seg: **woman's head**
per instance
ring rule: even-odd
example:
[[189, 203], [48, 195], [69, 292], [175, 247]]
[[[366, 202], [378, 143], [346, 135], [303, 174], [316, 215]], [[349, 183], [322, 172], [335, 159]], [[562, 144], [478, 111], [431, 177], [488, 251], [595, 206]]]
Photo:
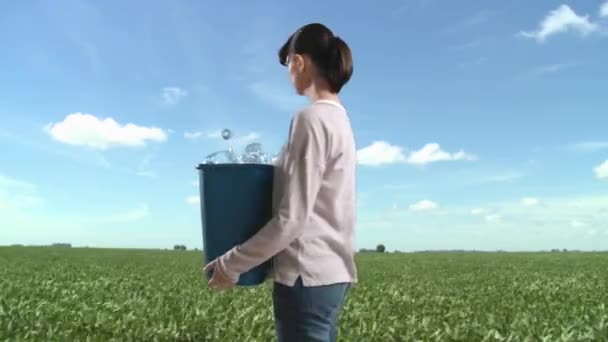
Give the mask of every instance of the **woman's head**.
[[352, 54], [347, 44], [340, 38], [334, 35], [330, 29], [320, 23], [312, 23], [304, 26], [291, 35], [279, 51], [279, 60], [281, 64], [288, 67], [292, 83], [300, 95], [304, 94], [313, 87], [317, 88], [325, 88], [333, 94], [337, 94], [352, 76], [353, 70]]

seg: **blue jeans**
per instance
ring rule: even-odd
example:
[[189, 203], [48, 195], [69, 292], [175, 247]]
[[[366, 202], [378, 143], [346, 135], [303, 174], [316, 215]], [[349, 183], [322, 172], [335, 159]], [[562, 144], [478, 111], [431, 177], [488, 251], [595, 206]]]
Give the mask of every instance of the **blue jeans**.
[[275, 282], [273, 290], [274, 317], [278, 342], [336, 342], [339, 316], [345, 301], [347, 292], [350, 287], [350, 283], [342, 283], [324, 286], [304, 287], [300, 276], [293, 287], [288, 286]]

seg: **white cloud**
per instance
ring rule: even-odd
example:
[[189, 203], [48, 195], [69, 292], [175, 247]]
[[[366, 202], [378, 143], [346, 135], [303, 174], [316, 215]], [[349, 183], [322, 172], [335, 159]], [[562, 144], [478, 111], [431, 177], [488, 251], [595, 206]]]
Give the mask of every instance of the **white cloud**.
[[[473, 206], [453, 204], [428, 213], [405, 213], [391, 210], [390, 206], [376, 210], [366, 210], [362, 215], [359, 226], [365, 229], [377, 229], [382, 222], [386, 222], [385, 240], [395, 239], [395, 243], [399, 243], [396, 235], [403, 233], [404, 241], [411, 241], [413, 249], [419, 249], [421, 243], [427, 245], [429, 249], [442, 249], [445, 244], [447, 249], [456, 249], [460, 243], [470, 246], [462, 249], [479, 248], [480, 240], [487, 250], [544, 250], [555, 248], [556, 243], [564, 248], [585, 250], [603, 248], [600, 240], [595, 241], [587, 238], [586, 234], [588, 230], [595, 229], [598, 237], [608, 229], [605, 224], [608, 220], [608, 196], [582, 195], [578, 196], [552, 197], [542, 193], [541, 204], [533, 210], [521, 205], [520, 198], [480, 202]], [[445, 233], [446, 229], [457, 233], [447, 240], [436, 239], [440, 235]], [[487, 211], [477, 216], [470, 216], [473, 208], [483, 208]], [[574, 220], [580, 220], [586, 227], [574, 228], [570, 224]], [[419, 240], [413, 242], [412, 233], [425, 235]], [[383, 232], [369, 230], [370, 235]], [[407, 232], [400, 230], [404, 225], [408, 227]], [[446, 215], [435, 215], [439, 211]], [[458, 244], [455, 239], [462, 239]]]
[[608, 179], [608, 160], [606, 160], [606, 161], [594, 168], [594, 172], [597, 178], [600, 179]]
[[188, 92], [178, 87], [165, 87], [162, 91], [162, 98], [164, 103], [168, 105], [174, 105], [178, 103], [182, 98], [187, 96]]
[[486, 183], [504, 183], [513, 182], [520, 179], [524, 176], [521, 172], [511, 171], [513, 172], [508, 172], [488, 177], [482, 178], [479, 182]]
[[469, 161], [477, 159], [477, 156], [461, 151], [454, 153], [449, 153], [442, 150], [439, 144], [435, 143], [430, 143], [423, 146], [420, 150], [412, 152], [407, 159], [408, 163], [422, 165], [434, 162], [447, 161], [456, 161], [465, 160]]
[[596, 229], [591, 229], [587, 231], [587, 235], [590, 237], [592, 237], [596, 235], [598, 234], [596, 233], [598, 233]]
[[606, 149], [608, 149], [608, 141], [583, 141], [585, 142], [574, 143], [567, 146], [568, 149], [572, 150], [589, 152], [598, 151]]
[[194, 195], [186, 198], [185, 201], [186, 203], [192, 205], [197, 205], [197, 207], [200, 203], [200, 199], [199, 195]]
[[471, 215], [477, 216], [486, 214], [488, 211], [486, 209], [482, 208], [475, 208], [471, 210]]
[[[216, 130], [214, 131], [202, 131], [190, 132], [186, 131], [184, 134], [184, 138], [188, 140], [195, 141], [203, 139], [210, 139], [217, 140], [222, 138], [221, 130]], [[241, 136], [237, 135], [232, 137], [229, 141], [236, 145], [242, 145], [250, 143], [255, 141], [261, 138], [261, 134], [257, 132], [250, 132], [246, 134]]]
[[539, 75], [556, 73], [563, 70], [574, 67], [577, 64], [573, 63], [556, 63], [554, 64], [544, 65], [533, 70], [533, 73]]
[[521, 201], [522, 205], [527, 206], [535, 206], [539, 204], [540, 202], [537, 198], [525, 197], [527, 198], [522, 198]]
[[19, 194], [11, 194], [0, 191], [0, 207], [9, 207], [15, 209], [22, 209], [34, 207], [45, 203], [45, 199], [41, 197], [34, 194], [33, 195]]
[[462, 68], [473, 67], [481, 65], [487, 62], [488, 60], [488, 58], [483, 56], [481, 56], [474, 59], [459, 63], [459, 67]]
[[501, 222], [502, 220], [502, 216], [494, 213], [492, 213], [492, 211], [482, 207], [471, 209], [470, 214], [474, 216], [483, 216], [485, 222], [490, 223], [494, 223]]
[[0, 175], [0, 208], [9, 208], [13, 210], [17, 210], [34, 207], [44, 203], [46, 201], [38, 194], [36, 185], [32, 183], [14, 178], [1, 174]]
[[111, 222], [124, 223], [137, 221], [149, 216], [150, 212], [149, 208], [147, 204], [139, 204], [138, 207], [126, 212], [117, 214], [110, 217], [109, 220]]
[[203, 132], [187, 132], [187, 130], [184, 134], [184, 138], [190, 140], [197, 140], [205, 136], [205, 133]]
[[438, 204], [432, 201], [428, 200], [423, 200], [409, 206], [409, 210], [417, 212], [430, 211], [437, 209], [439, 206]]
[[287, 84], [284, 87], [275, 85], [271, 83], [261, 81], [252, 83], [247, 88], [257, 97], [264, 102], [274, 107], [279, 110], [291, 113], [297, 110], [306, 104], [305, 98], [297, 95]]
[[12, 133], [5, 132], [0, 129], [0, 137], [5, 138], [14, 145], [18, 145], [37, 150], [40, 152], [67, 160], [91, 166], [107, 168], [111, 166], [111, 164], [102, 154], [95, 151], [88, 151], [94, 153], [81, 153], [77, 151], [72, 151], [56, 146], [45, 141], [36, 141], [24, 138]]
[[488, 22], [495, 13], [496, 12], [492, 11], [484, 10], [485, 11], [480, 11], [469, 17], [461, 23], [463, 24], [461, 25], [468, 26], [479, 25]]
[[157, 173], [151, 170], [150, 167], [151, 162], [154, 158], [154, 154], [149, 154], [145, 156], [144, 157], [139, 164], [138, 167], [136, 174], [143, 177], [151, 178], [155, 178], [157, 177]]
[[572, 220], [570, 223], [571, 227], [573, 228], [577, 228], [586, 227], [587, 225], [583, 222], [576, 220]]
[[357, 158], [359, 163], [363, 165], [374, 166], [378, 166], [388, 164], [400, 163], [406, 161], [405, 156], [401, 147], [389, 144], [388, 142], [382, 141], [377, 141], [368, 146], [357, 151]]
[[139, 126], [131, 123], [124, 125], [117, 123], [114, 119], [110, 118], [101, 119], [91, 114], [83, 113], [74, 113], [66, 116], [63, 121], [55, 123], [49, 123], [44, 128], [45, 132], [54, 139], [60, 142], [72, 145], [83, 146], [104, 150], [116, 146], [145, 146], [147, 141], [163, 142], [167, 140], [167, 133], [160, 128]]
[[158, 176], [156, 172], [147, 170], [145, 171], [140, 171], [136, 172], [137, 175], [142, 177], [151, 178], [155, 178]]
[[601, 5], [600, 12], [600, 16], [603, 17], [608, 17], [608, 1]]
[[245, 143], [252, 142], [261, 138], [261, 134], [255, 132], [251, 132], [243, 136], [238, 137], [240, 136], [235, 137], [234, 141], [235, 141], [238, 143]]
[[29, 182], [24, 181], [12, 178], [2, 174], [0, 174], [0, 188], [15, 188], [19, 190], [29, 191], [33, 191], [37, 188], [36, 187], [35, 185]]
[[498, 214], [494, 213], [493, 214], [491, 210], [485, 209], [487, 208], [477, 207], [479, 208], [475, 208], [470, 211], [471, 215], [476, 216], [483, 216], [484, 221], [487, 223], [498, 223], [502, 222], [502, 216]]
[[573, 220], [582, 221], [589, 227], [598, 228], [603, 228], [602, 223], [606, 221], [608, 210], [608, 196], [581, 196], [579, 197], [569, 196], [565, 197], [543, 198], [539, 205], [532, 211], [527, 207], [522, 204], [521, 200], [517, 201], [509, 201], [486, 204], [498, 209], [501, 214], [507, 215], [514, 224], [526, 225], [531, 223], [538, 224], [542, 224], [548, 227], [562, 227], [560, 229], [571, 228]]
[[548, 37], [557, 34], [571, 31], [578, 32], [580, 35], [585, 36], [597, 31], [600, 27], [595, 23], [591, 22], [588, 15], [582, 16], [575, 13], [568, 5], [562, 4], [556, 9], [551, 11], [540, 24], [539, 30], [531, 32], [520, 31], [520, 36], [527, 38], [533, 39], [540, 43], [544, 42]]
[[459, 44], [451, 47], [452, 50], [461, 50], [470, 49], [476, 47], [478, 47], [481, 43], [481, 41], [479, 40], [474, 40], [468, 42]]
[[442, 150], [439, 144], [435, 143], [429, 143], [423, 146], [420, 150], [412, 152], [407, 156], [402, 147], [391, 144], [385, 141], [375, 141], [372, 144], [357, 151], [357, 157], [359, 164], [371, 166], [378, 166], [387, 164], [406, 163], [418, 165], [423, 165], [435, 162], [447, 161], [476, 160], [477, 156], [461, 151], [454, 153], [449, 153]]
[[502, 222], [502, 218], [500, 215], [496, 214], [485, 215], [485, 221], [488, 223], [498, 223]]

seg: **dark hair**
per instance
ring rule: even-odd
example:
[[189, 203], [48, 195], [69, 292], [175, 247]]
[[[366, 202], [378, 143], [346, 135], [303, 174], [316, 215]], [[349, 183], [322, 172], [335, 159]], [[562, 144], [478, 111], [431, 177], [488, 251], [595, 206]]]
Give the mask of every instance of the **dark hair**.
[[319, 23], [312, 23], [302, 27], [292, 34], [279, 51], [279, 62], [286, 67], [288, 56], [292, 53], [302, 54], [308, 55], [319, 69], [324, 77], [330, 85], [330, 90], [335, 93], [339, 93], [342, 88], [351, 78], [353, 71], [353, 66], [351, 50], [345, 42], [324, 25]]

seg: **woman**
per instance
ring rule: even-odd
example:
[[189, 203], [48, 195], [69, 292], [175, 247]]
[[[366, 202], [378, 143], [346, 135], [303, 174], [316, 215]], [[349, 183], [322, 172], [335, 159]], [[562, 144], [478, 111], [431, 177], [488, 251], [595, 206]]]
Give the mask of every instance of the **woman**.
[[298, 94], [309, 97], [310, 104], [292, 118], [288, 141], [276, 166], [274, 205], [274, 216], [255, 236], [208, 264], [204, 271], [214, 271], [208, 286], [218, 289], [234, 287], [240, 275], [272, 257], [274, 282], [273, 295], [275, 323], [279, 341], [336, 341], [338, 317], [343, 306], [347, 291], [352, 284], [358, 282], [354, 254], [356, 148], [353, 134], [347, 113], [340, 101], [338, 94], [351, 77], [353, 70], [351, 52], [347, 44], [322, 24], [314, 23], [302, 27], [291, 36], [279, 51], [279, 62], [288, 68], [291, 80]]

